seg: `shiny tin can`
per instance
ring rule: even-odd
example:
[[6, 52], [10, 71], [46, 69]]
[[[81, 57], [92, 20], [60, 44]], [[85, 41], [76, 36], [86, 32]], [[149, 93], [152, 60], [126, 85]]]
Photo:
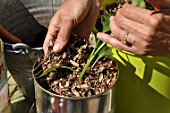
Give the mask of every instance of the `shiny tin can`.
[[[114, 85], [104, 92], [100, 94], [89, 97], [80, 98], [62, 97], [48, 91], [42, 87], [40, 85], [37, 81], [38, 80], [34, 79], [35, 91], [36, 105], [37, 113], [115, 113], [115, 105], [116, 107], [115, 98], [115, 93], [116, 85]], [[36, 62], [34, 66], [35, 67], [38, 65], [37, 62]], [[34, 76], [34, 71], [33, 74]]]
[[0, 38], [0, 113], [11, 113], [10, 99], [9, 92], [7, 77], [7, 73], [4, 57], [4, 46], [2, 41]]

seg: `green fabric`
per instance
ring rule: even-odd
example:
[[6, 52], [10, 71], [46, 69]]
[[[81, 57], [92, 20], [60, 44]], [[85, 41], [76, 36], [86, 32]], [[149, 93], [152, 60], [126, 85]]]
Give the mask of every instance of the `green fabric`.
[[117, 106], [116, 113], [170, 113], [170, 57], [161, 57], [141, 56], [137, 56], [123, 51], [119, 51], [115, 49], [113, 49], [115, 61], [118, 63], [119, 69], [119, 75], [117, 83], [117, 90], [116, 94]]

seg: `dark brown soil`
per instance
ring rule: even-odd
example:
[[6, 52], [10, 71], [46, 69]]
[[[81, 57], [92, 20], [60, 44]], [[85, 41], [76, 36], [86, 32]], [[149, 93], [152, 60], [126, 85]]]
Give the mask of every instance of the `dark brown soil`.
[[49, 52], [49, 54], [46, 58], [42, 57], [38, 60], [39, 64], [41, 64], [42, 68], [39, 72], [39, 74], [44, 70], [49, 68], [52, 66], [67, 66], [73, 69], [75, 71], [72, 71], [68, 69], [63, 68], [59, 68], [54, 71], [52, 71], [45, 76], [40, 78], [37, 78], [38, 83], [44, 88], [58, 95], [66, 97], [89, 97], [89, 96], [98, 94], [106, 90], [110, 87], [116, 82], [117, 78], [118, 71], [117, 66], [114, 61], [110, 58], [105, 58], [99, 61], [93, 69], [89, 68], [86, 72], [84, 77], [82, 81], [79, 78], [80, 72], [81, 72], [93, 48], [93, 46], [82, 39], [75, 36], [71, 36], [69, 42], [67, 46], [62, 52], [57, 54], [52, 52]]

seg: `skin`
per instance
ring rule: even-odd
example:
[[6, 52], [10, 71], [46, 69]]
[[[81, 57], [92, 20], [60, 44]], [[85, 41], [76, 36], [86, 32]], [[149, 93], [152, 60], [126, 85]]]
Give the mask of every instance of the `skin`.
[[[131, 6], [131, 5], [126, 4], [118, 11], [116, 15], [110, 18], [110, 27], [113, 34], [114, 38], [104, 33], [98, 33], [97, 35], [99, 39], [119, 49], [131, 52], [138, 55], [146, 55], [163, 56], [170, 55], [170, 7], [170, 0], [148, 0], [155, 9], [155, 11], [152, 11]], [[81, 37], [87, 39], [96, 21], [101, 4], [103, 0], [67, 0], [58, 10], [52, 19], [50, 23], [48, 32], [43, 46], [45, 54], [47, 53], [50, 40], [55, 40], [55, 44], [53, 50], [55, 52], [60, 52], [66, 45], [68, 41], [70, 33], [77, 33]], [[127, 40], [128, 44], [126, 45], [122, 43], [125, 39], [125, 36], [128, 32], [128, 36]], [[59, 32], [56, 38], [55, 36], [57, 31]]]
[[[114, 17], [113, 15], [110, 19], [110, 27], [112, 32], [114, 36], [114, 38], [104, 33], [98, 33], [97, 36], [99, 39], [121, 50], [123, 50], [139, 55], [144, 55], [163, 56], [170, 55], [170, 9], [168, 9], [170, 5], [170, 1], [166, 0], [164, 1], [168, 2], [166, 4], [162, 1], [161, 0], [157, 0], [155, 3], [154, 0], [149, 0], [149, 2], [153, 5], [156, 10], [157, 11], [152, 11], [135, 7], [128, 4], [126, 4], [119, 10], [118, 11]], [[124, 44], [122, 43], [125, 39], [125, 34], [128, 34], [127, 40], [128, 44]]]
[[[80, 37], [87, 39], [88, 39], [92, 29], [96, 22], [100, 7], [101, 7], [102, 0], [68, 0], [64, 2], [57, 11], [56, 13], [51, 20], [49, 26], [47, 35], [43, 45], [44, 51], [46, 55], [47, 53], [50, 39], [51, 41], [54, 40], [55, 40], [55, 44], [53, 48], [53, 51], [56, 52], [60, 52], [66, 45], [69, 39], [69, 37], [71, 33], [75, 33]], [[56, 32], [58, 31], [58, 33], [56, 36]]]

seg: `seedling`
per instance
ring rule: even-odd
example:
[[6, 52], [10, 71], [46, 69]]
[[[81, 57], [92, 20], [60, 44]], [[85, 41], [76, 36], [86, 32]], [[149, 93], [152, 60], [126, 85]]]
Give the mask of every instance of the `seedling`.
[[[94, 45], [95, 46], [86, 64], [80, 75], [79, 79], [81, 79], [82, 80], [85, 73], [90, 64], [94, 61], [93, 65], [90, 67], [93, 68], [94, 66], [100, 58], [107, 57], [112, 57], [113, 53], [112, 51], [113, 47], [109, 45], [104, 42], [102, 42], [98, 39], [96, 37], [96, 33], [99, 31], [95, 28], [94, 28], [93, 32], [94, 42], [95, 40]], [[106, 33], [109, 32], [110, 32], [109, 21], [110, 17], [114, 15], [115, 14], [103, 14], [105, 15], [100, 15], [101, 17], [101, 22], [103, 27], [102, 32]], [[137, 7], [145, 8], [146, 7], [145, 2], [144, 0], [132, 0], [132, 5], [136, 6]], [[102, 8], [106, 6], [103, 6], [108, 4], [106, 3], [110, 4], [111, 2], [112, 1], [115, 3], [116, 1], [117, 0], [106, 0], [103, 5]]]
[[[95, 65], [99, 60], [100, 59], [104, 57], [110, 57], [112, 58], [113, 53], [112, 51], [113, 47], [109, 45], [104, 42], [103, 42], [96, 38], [96, 34], [99, 32], [97, 28], [95, 27], [92, 32], [93, 33], [94, 47], [94, 48], [83, 69], [79, 77], [80, 80], [82, 80], [85, 74], [87, 69], [93, 61], [93, 65], [92, 63], [91, 68], [92, 70]], [[102, 15], [98, 15], [101, 17], [101, 21], [103, 28], [101, 32], [108, 33], [106, 34], [110, 33], [110, 35], [112, 35], [110, 29], [109, 25], [109, 21], [110, 17], [116, 15], [114, 14], [104, 14]], [[50, 72], [57, 69], [58, 68], [66, 68], [72, 71], [74, 70], [69, 67], [65, 66], [59, 66], [61, 67], [55, 66], [53, 66], [47, 69], [39, 76], [36, 78], [39, 78], [46, 75]], [[144, 0], [132, 0], [132, 5], [139, 7], [144, 8], [146, 7], [145, 2]], [[115, 4], [117, 0], [110, 0], [106, 0], [103, 4], [101, 8], [102, 9], [107, 5], [111, 3], [111, 1], [113, 1]]]
[[[87, 62], [80, 75], [79, 79], [81, 79], [82, 80], [85, 73], [87, 69], [90, 65], [93, 61], [94, 62], [91, 67], [91, 69], [92, 69], [99, 59], [103, 58], [104, 57], [111, 57], [113, 55], [112, 48], [114, 47], [110, 46], [104, 42], [103, 42], [96, 38], [96, 33], [99, 31], [95, 28], [94, 27], [93, 34], [94, 44], [94, 48]], [[113, 15], [115, 14], [103, 14], [105, 15], [101, 15], [101, 22], [103, 26], [102, 32], [106, 32], [105, 33], [110, 31], [109, 24], [109, 18]]]

